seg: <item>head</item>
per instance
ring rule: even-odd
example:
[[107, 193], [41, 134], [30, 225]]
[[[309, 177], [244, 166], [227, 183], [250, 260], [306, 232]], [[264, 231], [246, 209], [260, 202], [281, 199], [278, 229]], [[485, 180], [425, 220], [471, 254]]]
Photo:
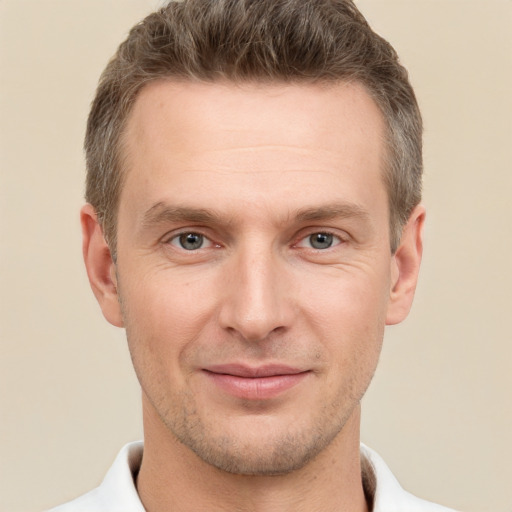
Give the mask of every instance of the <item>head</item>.
[[224, 471], [254, 475], [285, 473], [302, 468], [328, 448], [357, 437], [359, 402], [371, 379], [378, 360], [385, 324], [397, 323], [406, 316], [412, 300], [421, 256], [421, 230], [424, 214], [420, 206], [421, 124], [414, 96], [392, 48], [372, 32], [351, 2], [336, 0], [187, 0], [173, 3], [135, 27], [103, 75], [89, 121], [86, 144], [88, 164], [87, 206], [83, 209], [84, 253], [90, 281], [106, 317], [112, 324], [126, 328], [131, 355], [143, 391], [146, 441], [188, 448], [204, 462]]
[[362, 84], [380, 109], [386, 124], [385, 138], [387, 150], [383, 179], [388, 193], [390, 228], [390, 247], [393, 252], [398, 246], [402, 228], [421, 198], [422, 148], [422, 125], [420, 113], [406, 73], [391, 45], [373, 31], [351, 0], [217, 0], [188, 0], [181, 2], [173, 1], [135, 26], [103, 73], [89, 117], [85, 143], [87, 166], [86, 199], [95, 209], [114, 259], [117, 251], [116, 236], [118, 203], [125, 176], [123, 161], [123, 136], [130, 113], [141, 90], [151, 82], [163, 79], [198, 82], [317, 83], [356, 82]]

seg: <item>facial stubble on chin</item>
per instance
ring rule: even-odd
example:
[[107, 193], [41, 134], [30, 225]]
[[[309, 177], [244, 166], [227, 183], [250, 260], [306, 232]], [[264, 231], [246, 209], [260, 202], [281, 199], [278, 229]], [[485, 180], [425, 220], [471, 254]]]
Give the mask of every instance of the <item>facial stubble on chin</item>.
[[[376, 364], [366, 379], [366, 386], [361, 390], [354, 380], [349, 382], [338, 394], [335, 400], [323, 405], [315, 419], [309, 418], [307, 409], [303, 412], [305, 418], [304, 427], [293, 431], [289, 428], [282, 427], [278, 433], [266, 431], [264, 436], [252, 441], [228, 434], [215, 432], [215, 425], [209, 425], [198, 411], [194, 393], [190, 390], [180, 391], [178, 396], [161, 382], [160, 389], [164, 389], [164, 394], [152, 393], [150, 389], [145, 389], [145, 375], [153, 371], [137, 361], [136, 347], [139, 341], [130, 328], [129, 316], [126, 311], [126, 305], [119, 293], [119, 298], [132, 359], [138, 378], [145, 396], [170, 435], [204, 462], [222, 471], [233, 474], [251, 476], [271, 476], [284, 475], [301, 469], [314, 459], [333, 442], [342, 431], [359, 404], [373, 376]], [[296, 427], [296, 422], [289, 427]]]
[[[258, 438], [251, 437], [249, 440], [235, 434], [218, 433], [212, 425], [198, 413], [196, 404], [192, 391], [181, 392], [181, 397], [162, 397], [157, 401], [146, 394], [151, 405], [168, 432], [173, 438], [190, 450], [202, 461], [220, 470], [233, 474], [251, 476], [266, 476], [285, 475], [302, 468], [315, 458], [336, 439], [359, 404], [361, 398], [345, 393], [334, 403], [324, 405], [316, 419], [304, 424], [298, 429], [292, 429], [297, 425], [282, 426], [279, 432], [265, 431], [265, 435]], [[179, 407], [171, 405], [179, 403]], [[259, 420], [256, 415], [255, 422]]]
[[182, 403], [181, 410], [172, 411], [151, 402], [151, 406], [155, 409], [168, 432], [180, 443], [193, 452], [199, 459], [220, 470], [234, 474], [252, 476], [266, 476], [287, 474], [303, 467], [320, 453], [336, 437], [346, 420], [342, 418], [337, 419], [337, 426], [327, 433], [324, 425], [316, 425], [306, 431], [270, 433], [257, 439], [252, 438], [248, 440], [236, 435], [216, 432], [198, 413], [192, 397], [187, 397]]

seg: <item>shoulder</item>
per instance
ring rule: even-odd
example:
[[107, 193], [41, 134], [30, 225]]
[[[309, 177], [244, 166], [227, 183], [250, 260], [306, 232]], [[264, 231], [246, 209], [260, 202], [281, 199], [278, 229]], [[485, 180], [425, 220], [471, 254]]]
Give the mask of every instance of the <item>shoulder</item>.
[[58, 506], [46, 512], [98, 512], [104, 510], [103, 505], [105, 501], [101, 487], [101, 486], [71, 501]]
[[370, 487], [373, 495], [373, 512], [456, 512], [453, 510], [421, 499], [409, 493], [402, 488], [384, 461], [377, 453], [361, 443], [361, 455], [363, 471], [363, 480], [371, 481], [365, 485]]
[[137, 493], [134, 479], [139, 469], [142, 458], [143, 442], [134, 442], [123, 447], [99, 487], [74, 500], [49, 510], [48, 512], [145, 512]]

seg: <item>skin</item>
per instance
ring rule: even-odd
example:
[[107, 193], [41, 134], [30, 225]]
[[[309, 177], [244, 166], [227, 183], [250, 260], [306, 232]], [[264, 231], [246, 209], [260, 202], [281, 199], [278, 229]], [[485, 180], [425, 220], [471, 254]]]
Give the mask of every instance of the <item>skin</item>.
[[[400, 322], [410, 310], [422, 253], [423, 206], [413, 210], [397, 252], [390, 253], [387, 193], [383, 182], [384, 122], [376, 104], [359, 84], [315, 85], [284, 85], [177, 83], [162, 81], [145, 86], [137, 100], [125, 131], [126, 179], [121, 193], [118, 220], [118, 261], [113, 263], [93, 208], [87, 204], [82, 211], [84, 257], [92, 288], [108, 321], [126, 330], [133, 363], [142, 387], [145, 436], [145, 452], [136, 487], [148, 511], [236, 510], [253, 511], [367, 510], [362, 487], [359, 457], [359, 403], [372, 378], [380, 352], [385, 325]], [[240, 366], [255, 375], [237, 375]]]

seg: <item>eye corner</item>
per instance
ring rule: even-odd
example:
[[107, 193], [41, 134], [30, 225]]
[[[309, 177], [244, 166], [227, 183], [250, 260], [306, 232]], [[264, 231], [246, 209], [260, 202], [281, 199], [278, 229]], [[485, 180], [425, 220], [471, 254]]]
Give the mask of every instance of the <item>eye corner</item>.
[[161, 238], [161, 243], [165, 246], [170, 246], [176, 250], [192, 254], [205, 249], [220, 248], [220, 244], [213, 241], [210, 237], [198, 230], [190, 229], [181, 230], [179, 231], [170, 233]]
[[320, 252], [332, 249], [346, 242], [346, 239], [330, 230], [322, 229], [317, 229], [317, 230], [309, 232], [299, 238], [297, 242], [293, 244], [294, 247], [307, 249]]

